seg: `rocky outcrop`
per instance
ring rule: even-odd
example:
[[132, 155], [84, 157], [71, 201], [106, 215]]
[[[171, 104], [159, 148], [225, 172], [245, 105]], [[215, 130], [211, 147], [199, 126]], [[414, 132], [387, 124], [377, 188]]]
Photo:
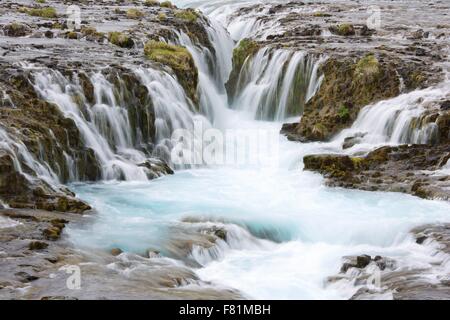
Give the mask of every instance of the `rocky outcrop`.
[[[355, 120], [361, 108], [369, 104], [397, 96], [402, 92], [401, 81], [408, 83], [407, 91], [425, 86], [425, 79], [429, 79], [421, 69], [413, 63], [402, 62], [391, 56], [383, 54], [378, 55], [366, 54], [356, 58], [330, 58], [321, 66], [320, 71], [324, 79], [317, 93], [305, 106], [302, 117], [299, 123], [288, 130], [284, 130], [293, 140], [304, 141], [326, 141], [343, 129], [350, 126]], [[419, 80], [415, 78], [420, 72], [424, 76]], [[406, 72], [404, 77], [399, 76], [401, 72]]]
[[325, 175], [327, 185], [331, 186], [372, 191], [387, 191], [409, 193], [424, 198], [450, 200], [450, 179], [448, 175], [435, 172], [444, 166], [450, 158], [450, 145], [446, 143], [431, 147], [427, 145], [414, 145], [390, 146], [382, 147], [371, 152], [366, 157], [352, 157], [345, 155], [309, 155], [304, 157], [305, 170], [319, 172]]

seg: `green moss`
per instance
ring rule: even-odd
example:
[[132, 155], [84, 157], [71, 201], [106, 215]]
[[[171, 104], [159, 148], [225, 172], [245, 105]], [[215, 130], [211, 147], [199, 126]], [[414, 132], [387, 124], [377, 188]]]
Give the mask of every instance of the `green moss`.
[[160, 5], [159, 1], [155, 0], [146, 0], [144, 3], [145, 6], [149, 6], [150, 7], [154, 6], [158, 6]]
[[174, 8], [174, 5], [169, 1], [164, 1], [160, 3], [160, 6], [166, 8]]
[[233, 65], [235, 69], [240, 71], [240, 70], [244, 64], [248, 57], [250, 57], [254, 55], [258, 51], [260, 47], [258, 43], [256, 41], [249, 39], [244, 39], [242, 40], [241, 40], [238, 46], [234, 49], [233, 54]]
[[144, 15], [145, 14], [141, 11], [135, 8], [130, 8], [132, 9], [128, 9], [126, 13], [127, 18], [132, 19], [139, 19], [143, 17]]
[[144, 48], [144, 53], [147, 58], [151, 60], [171, 67], [184, 88], [193, 101], [196, 101], [196, 95], [198, 79], [198, 71], [191, 55], [185, 47], [168, 44], [160, 41], [150, 40], [146, 44]]
[[81, 33], [85, 36], [96, 37], [94, 38], [103, 39], [104, 37], [104, 33], [100, 32], [97, 31], [96, 28], [92, 27], [89, 27], [85, 26], [81, 28]]
[[54, 8], [50, 7], [45, 7], [47, 8], [36, 8], [26, 9], [25, 12], [30, 15], [44, 18], [56, 18], [57, 16], [56, 10]]
[[343, 121], [345, 121], [349, 119], [350, 118], [350, 114], [349, 110], [345, 105], [341, 105], [341, 106], [338, 111], [338, 117]]
[[123, 48], [131, 48], [134, 46], [134, 42], [131, 38], [124, 34], [120, 32], [110, 32], [108, 35], [108, 40], [113, 44]]
[[322, 12], [318, 11], [320, 12], [315, 12], [313, 15], [313, 16], [318, 17], [331, 17], [331, 14], [326, 13]]
[[364, 57], [360, 59], [356, 65], [355, 71], [355, 75], [359, 77], [363, 76], [366, 77], [374, 76], [378, 74], [379, 74], [380, 70], [379, 62], [376, 57], [372, 54], [369, 54]]
[[336, 26], [332, 26], [328, 29], [333, 33], [342, 36], [350, 36], [355, 34], [355, 32], [354, 28], [352, 24], [347, 24], [347, 23], [345, 24], [341, 24]]
[[198, 18], [198, 13], [191, 9], [187, 9], [185, 10], [181, 10], [176, 12], [175, 15], [177, 18], [190, 22], [196, 22]]
[[158, 20], [163, 21], [167, 19], [167, 18], [166, 14], [162, 13], [159, 13], [158, 16]]
[[36, 2], [42, 4], [46, 2], [45, 0], [36, 0]]
[[179, 70], [189, 70], [191, 67], [192, 57], [186, 48], [179, 46], [172, 45], [162, 42], [152, 40], [146, 43], [144, 50], [145, 55], [151, 60], [165, 64], [175, 68]]

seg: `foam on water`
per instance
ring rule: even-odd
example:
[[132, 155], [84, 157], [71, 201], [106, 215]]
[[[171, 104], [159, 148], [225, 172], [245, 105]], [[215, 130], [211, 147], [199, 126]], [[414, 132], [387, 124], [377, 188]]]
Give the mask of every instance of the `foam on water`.
[[[186, 217], [240, 226], [238, 241], [234, 245], [221, 243], [208, 252], [199, 248], [194, 249], [192, 255], [203, 267], [196, 271], [202, 279], [239, 289], [251, 298], [349, 298], [356, 289], [352, 286], [341, 288], [325, 288], [323, 279], [338, 272], [342, 256], [354, 254], [377, 254], [400, 258], [411, 263], [430, 264], [425, 255], [420, 253], [423, 249], [413, 241], [408, 233], [412, 227], [429, 222], [450, 221], [449, 205], [443, 202], [422, 200], [409, 195], [324, 188], [320, 175], [301, 171], [301, 158], [303, 154], [326, 151], [327, 144], [295, 144], [280, 137], [279, 166], [266, 168], [230, 166], [179, 171], [174, 176], [164, 177], [152, 182], [129, 182], [74, 186], [77, 193], [95, 206], [99, 214], [92, 227], [85, 229], [69, 229], [72, 240], [82, 245], [107, 249], [117, 247], [136, 252], [142, 252], [149, 248], [155, 248], [167, 253], [163, 239], [169, 237], [170, 227], [178, 224]], [[265, 233], [273, 235], [262, 244], [254, 237]], [[269, 123], [253, 123], [261, 126], [279, 128], [279, 124]]]

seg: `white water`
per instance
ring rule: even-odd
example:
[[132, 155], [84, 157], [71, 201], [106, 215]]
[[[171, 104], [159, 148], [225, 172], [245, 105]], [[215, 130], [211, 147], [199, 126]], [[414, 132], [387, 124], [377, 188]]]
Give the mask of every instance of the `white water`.
[[[324, 187], [321, 176], [300, 170], [302, 166], [299, 160], [304, 154], [323, 151], [328, 146], [318, 144], [304, 145], [292, 143], [280, 136], [280, 162], [277, 168], [240, 167], [230, 166], [179, 171], [174, 176], [161, 178], [151, 183], [130, 182], [77, 186], [75, 190], [99, 210], [99, 217], [91, 228], [70, 230], [71, 238], [81, 245], [106, 249], [117, 247], [140, 254], [150, 247], [170, 255], [171, 226], [183, 227], [183, 218], [199, 218], [220, 225], [224, 222], [244, 226], [243, 230], [235, 230], [236, 226], [228, 225], [238, 236], [231, 239], [228, 244], [221, 242], [211, 249], [194, 248], [191, 257], [204, 266], [196, 271], [202, 279], [241, 290], [247, 296], [251, 298], [293, 299], [349, 298], [356, 289], [351, 285], [335, 288], [324, 287], [324, 279], [339, 272], [342, 256], [356, 254], [387, 255], [410, 265], [430, 266], [432, 260], [423, 247], [417, 245], [407, 232], [413, 227], [424, 223], [450, 220], [448, 203], [421, 200], [408, 195], [331, 189]], [[255, 235], [263, 235], [277, 242], [260, 240], [248, 234], [248, 229]], [[249, 125], [243, 121], [236, 126]], [[265, 124], [279, 128], [277, 124]]]
[[434, 122], [426, 125], [418, 125], [414, 126], [414, 121], [420, 118], [425, 110], [439, 110], [439, 106], [436, 102], [440, 101], [450, 94], [450, 82], [445, 81], [434, 87], [403, 94], [397, 97], [379, 102], [373, 105], [369, 105], [362, 109], [352, 127], [344, 130], [336, 136], [333, 142], [338, 145], [342, 145], [345, 138], [353, 136], [356, 134], [364, 134], [361, 142], [348, 151], [353, 152], [368, 150], [380, 145], [413, 144], [429, 143], [436, 139], [437, 131], [437, 126]]
[[256, 54], [254, 58], [247, 58], [243, 66], [238, 79], [236, 97], [233, 103], [232, 108], [245, 111], [251, 114], [252, 118], [257, 119], [265, 119], [281, 121], [293, 116], [301, 114], [305, 103], [313, 96], [320, 85], [322, 77], [318, 75], [318, 66], [322, 63], [323, 59], [315, 59], [304, 52], [300, 51], [294, 52], [290, 50], [280, 49], [263, 48]]

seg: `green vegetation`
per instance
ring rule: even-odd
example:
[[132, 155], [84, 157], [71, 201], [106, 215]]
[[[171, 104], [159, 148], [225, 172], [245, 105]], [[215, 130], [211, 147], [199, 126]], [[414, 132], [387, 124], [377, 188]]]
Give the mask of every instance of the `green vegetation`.
[[345, 105], [341, 105], [341, 106], [338, 111], [338, 118], [339, 116], [340, 120], [345, 121], [349, 119], [350, 118], [350, 114], [349, 110]]
[[233, 64], [236, 69], [240, 71], [244, 64], [247, 58], [253, 56], [258, 51], [260, 47], [258, 43], [256, 41], [249, 39], [245, 39], [241, 40], [238, 46], [234, 49], [233, 54]]
[[173, 70], [179, 81], [191, 99], [195, 103], [197, 99], [196, 95], [197, 91], [198, 77], [198, 72], [191, 54], [189, 52], [185, 47], [168, 44], [160, 41], [151, 40], [146, 43], [144, 49], [144, 53], [147, 58], [151, 60], [168, 66]]
[[27, 9], [29, 8], [23, 8], [25, 13], [30, 14], [28, 15], [35, 16], [45, 18], [56, 18], [57, 16], [56, 10], [54, 8], [50, 7], [46, 7], [44, 8], [33, 8]]
[[380, 71], [379, 61], [377, 59], [373, 54], [369, 54], [360, 59], [356, 65], [355, 74], [358, 77], [369, 77], [376, 76]]
[[187, 9], [185, 10], [181, 10], [176, 12], [175, 15], [176, 17], [189, 22], [196, 22], [198, 17], [198, 13], [191, 9]]
[[331, 17], [331, 14], [326, 13], [318, 11], [319, 12], [314, 12], [313, 16], [318, 17]]
[[158, 20], [163, 21], [167, 19], [167, 18], [166, 14], [165, 14], [161, 12], [162, 13], [159, 13], [157, 17], [158, 17]]
[[174, 8], [174, 5], [169, 1], [164, 1], [160, 3], [160, 6], [166, 8]]
[[355, 35], [355, 33], [354, 26], [351, 24], [341, 24], [336, 26], [332, 26], [328, 29], [333, 33], [342, 36], [350, 36]]
[[130, 8], [132, 9], [128, 9], [126, 13], [127, 18], [132, 19], [139, 19], [143, 17], [144, 15], [145, 14], [141, 11], [135, 8]]
[[193, 59], [190, 53], [185, 47], [172, 45], [162, 42], [152, 40], [146, 43], [144, 50], [145, 55], [150, 59], [154, 61], [162, 63], [170, 66], [174, 69], [187, 71], [192, 68]]
[[144, 3], [145, 6], [149, 6], [150, 7], [154, 6], [158, 6], [160, 5], [159, 1], [155, 0], [146, 0]]
[[108, 35], [108, 40], [113, 44], [123, 48], [131, 48], [134, 46], [134, 42], [131, 38], [124, 34], [120, 32], [110, 32]]
[[71, 31], [70, 31], [66, 33], [65, 36], [68, 39], [78, 39], [78, 35], [77, 32]]

